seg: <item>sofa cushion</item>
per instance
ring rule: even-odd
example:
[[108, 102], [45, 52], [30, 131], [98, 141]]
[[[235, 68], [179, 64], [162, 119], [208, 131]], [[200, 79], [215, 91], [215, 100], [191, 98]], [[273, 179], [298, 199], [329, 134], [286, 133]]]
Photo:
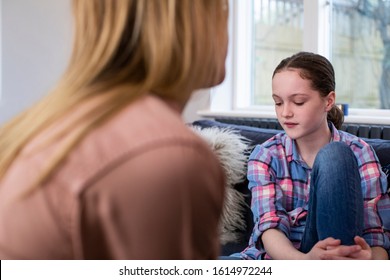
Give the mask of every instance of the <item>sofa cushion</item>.
[[252, 145], [260, 144], [264, 142], [276, 134], [283, 131], [280, 130], [260, 128], [240, 125], [228, 124], [219, 122], [212, 120], [199, 120], [192, 123], [195, 125], [202, 127], [202, 128], [207, 127], [222, 127], [229, 128], [235, 130], [250, 141]]
[[378, 139], [373, 139], [361, 138], [373, 147], [376, 153], [381, 164], [385, 169], [390, 167], [390, 140]]

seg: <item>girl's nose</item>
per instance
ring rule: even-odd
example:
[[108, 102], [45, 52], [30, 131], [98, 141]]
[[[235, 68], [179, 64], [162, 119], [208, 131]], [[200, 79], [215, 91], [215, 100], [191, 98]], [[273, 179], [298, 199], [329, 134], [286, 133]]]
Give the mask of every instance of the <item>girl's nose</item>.
[[291, 108], [292, 107], [287, 104], [283, 104], [282, 112], [280, 113], [282, 113], [282, 117], [289, 118], [287, 117], [292, 117], [293, 115], [293, 113], [291, 109]]

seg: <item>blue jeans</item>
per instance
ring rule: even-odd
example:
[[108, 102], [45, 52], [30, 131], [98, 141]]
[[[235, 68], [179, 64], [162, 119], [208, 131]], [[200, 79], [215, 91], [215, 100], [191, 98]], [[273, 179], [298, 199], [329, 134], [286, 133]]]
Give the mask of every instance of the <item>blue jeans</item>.
[[363, 199], [361, 187], [361, 180], [358, 168], [357, 160], [349, 146], [342, 142], [331, 142], [320, 150], [316, 157], [311, 174], [310, 193], [308, 209], [308, 214], [304, 233], [300, 249], [304, 253], [309, 252], [314, 245], [320, 240], [330, 237], [341, 240], [341, 244], [346, 245], [350, 245], [354, 244], [353, 238], [357, 235], [362, 236], [364, 222], [363, 209]]

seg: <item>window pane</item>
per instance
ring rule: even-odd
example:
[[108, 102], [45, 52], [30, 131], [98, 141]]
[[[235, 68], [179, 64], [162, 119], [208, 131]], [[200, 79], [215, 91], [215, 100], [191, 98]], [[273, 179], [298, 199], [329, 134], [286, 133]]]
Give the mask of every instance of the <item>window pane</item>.
[[254, 53], [253, 70], [254, 74], [253, 87], [254, 88], [252, 105], [273, 105], [271, 85], [271, 77], [274, 69], [282, 59], [303, 49], [303, 0], [253, 0], [254, 20]]
[[[390, 109], [390, 0], [334, 0], [331, 15], [331, 52], [330, 59], [335, 67], [336, 77], [337, 102], [349, 103], [351, 108], [374, 109]], [[271, 75], [276, 65], [284, 58], [303, 49], [303, 31], [304, 5], [303, 0], [252, 0], [254, 15], [254, 37], [253, 83], [252, 105], [272, 105], [271, 92]]]
[[[388, 32], [390, 21], [390, 1], [382, 0], [351, 0], [347, 1], [337, 0], [333, 0], [332, 19], [332, 62], [335, 68], [336, 76], [336, 85], [337, 98], [339, 102], [349, 103], [350, 107], [359, 108], [365, 108], [390, 109], [390, 33]], [[384, 41], [389, 52], [385, 55]]]

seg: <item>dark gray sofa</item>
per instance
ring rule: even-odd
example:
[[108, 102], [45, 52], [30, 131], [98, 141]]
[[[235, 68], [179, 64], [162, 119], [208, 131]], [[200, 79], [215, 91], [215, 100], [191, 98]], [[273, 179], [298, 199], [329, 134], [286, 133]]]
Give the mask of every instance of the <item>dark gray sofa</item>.
[[[249, 140], [250, 142], [250, 148], [252, 148], [256, 145], [262, 143], [277, 133], [281, 132], [281, 130], [273, 129], [260, 128], [243, 125], [229, 124], [211, 120], [199, 120], [192, 123], [194, 125], [202, 128], [202, 129], [211, 127], [228, 128], [232, 129]], [[235, 242], [230, 242], [221, 246], [221, 255], [226, 256], [241, 251], [246, 248], [253, 226], [253, 217], [249, 205], [250, 205], [251, 195], [247, 187], [249, 182], [244, 178], [243, 181], [235, 185], [235, 189], [245, 194], [247, 206], [244, 212], [244, 218], [246, 222], [246, 230], [239, 232], [240, 239]], [[388, 176], [389, 187], [390, 185], [390, 178], [389, 174], [390, 164], [390, 140], [362, 138], [375, 149], [383, 169]]]

